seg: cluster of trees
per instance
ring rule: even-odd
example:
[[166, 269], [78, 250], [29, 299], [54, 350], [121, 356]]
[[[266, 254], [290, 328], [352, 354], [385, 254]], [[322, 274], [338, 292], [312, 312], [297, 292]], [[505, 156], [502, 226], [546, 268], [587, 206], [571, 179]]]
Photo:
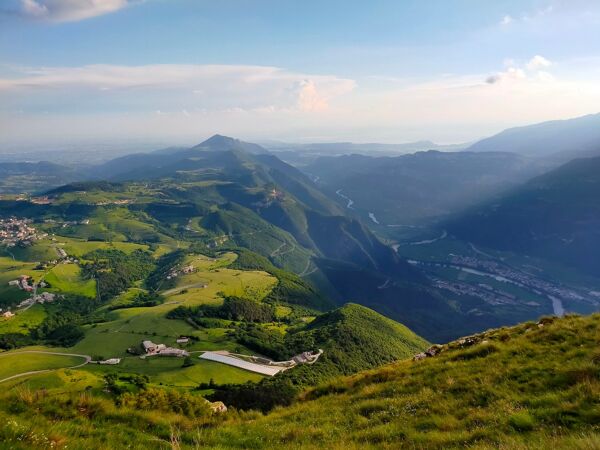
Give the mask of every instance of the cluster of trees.
[[202, 305], [193, 308], [179, 307], [169, 312], [167, 317], [173, 319], [195, 319], [212, 318], [247, 322], [264, 323], [273, 322], [275, 319], [275, 309], [272, 305], [242, 298], [235, 296], [231, 296], [224, 298], [223, 304], [219, 306], [209, 305]]
[[131, 390], [130, 386], [131, 386], [138, 390], [146, 389], [149, 379], [147, 375], [133, 374], [125, 374], [109, 373], [104, 376], [104, 379], [107, 389], [116, 396], [122, 395]]
[[207, 308], [207, 311], [214, 317], [236, 321], [255, 322], [263, 323], [275, 321], [275, 309], [271, 304], [261, 303], [235, 296], [230, 296], [225, 298], [223, 303], [220, 307]]
[[129, 254], [113, 249], [99, 249], [84, 255], [85, 259], [93, 261], [83, 265], [83, 276], [89, 278], [95, 278], [97, 282], [100, 298], [102, 302], [106, 302], [132, 286], [135, 281], [144, 279], [151, 273], [155, 266], [151, 253], [141, 250], [136, 250]]
[[156, 306], [161, 304], [165, 302], [165, 297], [161, 295], [154, 292], [138, 292], [133, 298], [130, 302], [111, 305], [109, 309], [112, 310], [135, 307], [151, 307]]
[[269, 357], [276, 360], [286, 359], [291, 356], [286, 347], [285, 337], [283, 333], [277, 330], [273, 330], [253, 324], [244, 324], [233, 331], [232, 336], [238, 343], [258, 353]]

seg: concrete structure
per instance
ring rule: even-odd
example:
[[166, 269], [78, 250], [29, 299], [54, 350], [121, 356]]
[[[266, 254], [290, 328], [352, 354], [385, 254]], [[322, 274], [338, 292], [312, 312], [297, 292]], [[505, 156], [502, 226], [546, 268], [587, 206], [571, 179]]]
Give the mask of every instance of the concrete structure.
[[269, 376], [273, 376], [286, 369], [282, 367], [275, 367], [254, 363], [225, 354], [214, 352], [205, 352], [199, 357], [202, 359], [223, 363], [229, 365], [257, 373]]
[[189, 356], [188, 352], [184, 350], [176, 348], [166, 347], [166, 348], [162, 350], [157, 353], [159, 356], [165, 356], [184, 357]]
[[120, 363], [121, 359], [119, 358], [113, 358], [102, 361], [99, 361], [98, 364], [105, 365], [116, 365]]

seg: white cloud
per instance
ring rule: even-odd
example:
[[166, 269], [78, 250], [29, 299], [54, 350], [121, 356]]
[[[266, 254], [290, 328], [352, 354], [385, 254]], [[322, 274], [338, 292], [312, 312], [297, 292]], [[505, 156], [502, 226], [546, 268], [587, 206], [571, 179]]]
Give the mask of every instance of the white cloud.
[[[308, 112], [322, 112], [328, 109], [332, 100], [355, 89], [355, 81], [327, 75], [310, 75], [288, 71], [276, 67], [236, 65], [178, 65], [166, 64], [137, 66], [94, 65], [78, 67], [48, 67], [24, 69], [18, 78], [0, 78], [0, 96], [24, 97], [30, 97], [67, 106], [72, 102], [75, 109], [88, 99], [106, 103], [109, 108], [113, 105], [117, 108], [128, 101], [138, 106], [146, 100], [155, 108], [160, 105], [162, 111], [172, 107], [180, 111], [199, 107], [211, 110], [237, 109], [256, 110], [265, 108], [282, 110], [287, 109]], [[75, 92], [84, 96], [74, 97]]]
[[24, 16], [29, 18], [54, 22], [66, 22], [83, 20], [117, 11], [126, 7], [131, 4], [139, 2], [141, 0], [20, 0], [20, 7], [18, 11]]
[[487, 84], [494, 84], [502, 82], [512, 82], [517, 81], [524, 80], [528, 77], [523, 70], [515, 67], [510, 67], [505, 71], [496, 73], [496, 74], [487, 77], [485, 80]]
[[47, 6], [37, 2], [36, 0], [21, 0], [23, 12], [27, 15], [35, 17], [40, 17], [48, 15], [49, 12]]
[[301, 80], [298, 98], [298, 105], [301, 111], [325, 111], [328, 107], [327, 99], [320, 94], [317, 89], [313, 80]]
[[537, 71], [548, 67], [552, 65], [551, 61], [540, 55], [535, 55], [527, 64], [527, 68], [532, 71]]
[[506, 68], [506, 70], [489, 76], [484, 79], [487, 84], [494, 84], [502, 82], [516, 82], [523, 81], [534, 78], [539, 81], [543, 81], [547, 82], [553, 80], [554, 78], [550, 73], [544, 70], [552, 65], [551, 61], [540, 55], [536, 55], [529, 60], [522, 69], [513, 59], [505, 59], [503, 63]]
[[508, 25], [512, 23], [514, 19], [509, 15], [505, 15], [500, 22], [500, 24], [504, 26]]
[[575, 74], [591, 74], [600, 67], [600, 62], [583, 67], [570, 60], [568, 73], [558, 71], [565, 63], [552, 65], [552, 74], [545, 70], [528, 71], [526, 61], [508, 61], [487, 84], [485, 74], [441, 75], [427, 81], [404, 79], [393, 83], [365, 82], [358, 87], [354, 81], [330, 75], [310, 75], [273, 67], [253, 66], [159, 65], [135, 67], [125, 66], [87, 66], [76, 68], [40, 68], [27, 70], [18, 78], [0, 79], [0, 134], [5, 141], [52, 140], [119, 138], [159, 139], [175, 143], [185, 140], [191, 143], [215, 132], [251, 139], [280, 139], [381, 141], [394, 142], [428, 139], [450, 142], [467, 141], [513, 126], [598, 112], [600, 101], [600, 86], [594, 77], [582, 78]]

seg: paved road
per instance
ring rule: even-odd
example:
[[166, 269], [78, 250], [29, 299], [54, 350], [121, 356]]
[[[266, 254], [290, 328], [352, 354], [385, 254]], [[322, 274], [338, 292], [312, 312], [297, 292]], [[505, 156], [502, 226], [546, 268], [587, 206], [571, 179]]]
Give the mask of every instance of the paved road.
[[[84, 359], [84, 362], [75, 366], [67, 367], [69, 369], [75, 369], [83, 366], [87, 364], [91, 361], [92, 357], [88, 355], [65, 353], [56, 352], [36, 351], [33, 350], [29, 351], [25, 351], [10, 353], [0, 353], [0, 357], [19, 354], [43, 354], [61, 356], [66, 356], [79, 357]], [[58, 369], [43, 369], [45, 370], [32, 371], [18, 374], [8, 377], [4, 379], [0, 380], [0, 383], [2, 383], [16, 378], [43, 373], [50, 372], [54, 370], [60, 370]]]

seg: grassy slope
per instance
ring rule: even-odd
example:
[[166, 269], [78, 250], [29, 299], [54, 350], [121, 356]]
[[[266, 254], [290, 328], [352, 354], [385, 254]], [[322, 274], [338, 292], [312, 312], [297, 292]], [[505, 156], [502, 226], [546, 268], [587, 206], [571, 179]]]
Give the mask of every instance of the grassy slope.
[[393, 360], [403, 359], [423, 350], [428, 346], [427, 342], [403, 325], [385, 317], [363, 306], [355, 304], [347, 304], [342, 307], [318, 317], [301, 333], [312, 336], [317, 344], [322, 346], [326, 349], [322, 363], [327, 363], [339, 373], [349, 374], [368, 367], [375, 367], [389, 362]]
[[8, 354], [0, 354], [0, 380], [18, 374], [33, 371], [61, 368], [75, 366], [82, 363], [84, 359], [77, 357], [41, 354], [13, 353]]
[[49, 283], [53, 290], [56, 290], [60, 292], [67, 292], [85, 297], [92, 298], [96, 297], [96, 284], [95, 280], [87, 280], [82, 278], [81, 274], [81, 270], [79, 266], [75, 264], [61, 264], [54, 267], [45, 277], [45, 281]]
[[335, 381], [306, 393], [303, 400], [292, 406], [278, 409], [267, 415], [231, 411], [223, 418], [190, 419], [182, 415], [118, 408], [108, 400], [88, 395], [74, 397], [68, 394], [36, 395], [35, 390], [43, 386], [57, 387], [51, 394], [70, 384], [81, 387], [98, 382], [79, 371], [61, 371], [33, 378], [19, 389], [0, 393], [0, 440], [9, 448], [47, 448], [50, 440], [56, 448], [170, 448], [174, 440], [176, 448], [322, 448], [348, 449], [369, 448], [500, 448], [504, 449], [555, 448], [594, 449], [600, 445], [600, 352], [598, 348], [600, 318], [599, 314], [588, 317], [570, 317], [548, 321], [540, 328], [535, 322], [488, 332], [477, 337], [478, 343], [462, 349], [458, 343], [448, 344], [438, 356], [417, 362], [403, 361]]
[[451, 344], [439, 356], [418, 362], [406, 361], [337, 381], [308, 393], [305, 401], [254, 420], [233, 420], [231, 424], [203, 434], [202, 444], [209, 446], [247, 448], [364, 448], [370, 446], [386, 448], [460, 448], [469, 445], [479, 448], [597, 448], [600, 444], [600, 355], [598, 347], [600, 332], [600, 314], [589, 317], [568, 317], [540, 327], [532, 323], [486, 333], [480, 338], [487, 341], [462, 350]]
[[30, 329], [34, 329], [41, 324], [47, 315], [43, 306], [41, 305], [36, 305], [26, 310], [18, 313], [12, 318], [0, 318], [0, 334], [14, 333], [27, 334]]

